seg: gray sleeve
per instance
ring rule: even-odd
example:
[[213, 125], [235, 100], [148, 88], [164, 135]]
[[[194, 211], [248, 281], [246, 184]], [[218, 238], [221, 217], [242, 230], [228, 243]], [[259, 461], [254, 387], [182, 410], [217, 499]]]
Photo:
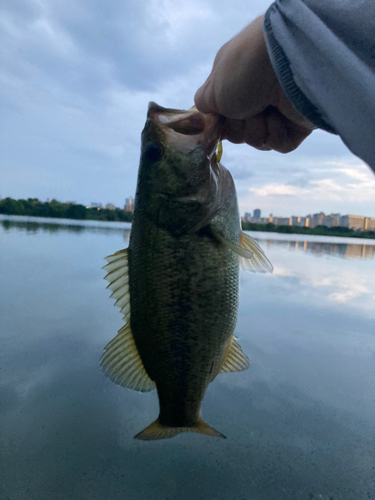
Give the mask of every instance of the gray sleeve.
[[317, 127], [339, 135], [352, 152], [364, 160], [375, 170], [375, 0], [276, 0], [267, 11], [264, 22], [264, 32], [268, 51], [272, 65], [283, 90], [295, 108]]

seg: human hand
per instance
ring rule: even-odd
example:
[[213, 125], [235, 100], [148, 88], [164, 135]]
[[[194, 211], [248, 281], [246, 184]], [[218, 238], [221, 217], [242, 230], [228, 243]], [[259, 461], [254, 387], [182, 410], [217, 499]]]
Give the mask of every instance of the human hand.
[[195, 104], [198, 110], [204, 113], [217, 113], [227, 118], [225, 131], [222, 138], [234, 143], [246, 143], [260, 150], [273, 150], [283, 153], [287, 153], [296, 149], [313, 130], [315, 126], [305, 119], [290, 103], [279, 85], [268, 55], [262, 30], [263, 16], [256, 19], [241, 32], [221, 48], [216, 55], [212, 71], [203, 86], [199, 88], [195, 96]]

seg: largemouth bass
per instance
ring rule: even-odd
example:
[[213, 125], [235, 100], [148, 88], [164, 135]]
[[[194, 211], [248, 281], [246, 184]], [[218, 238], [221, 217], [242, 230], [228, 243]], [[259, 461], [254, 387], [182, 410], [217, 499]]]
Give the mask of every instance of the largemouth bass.
[[104, 373], [117, 384], [139, 391], [157, 389], [160, 408], [159, 418], [134, 437], [140, 439], [159, 439], [170, 438], [182, 432], [196, 432], [218, 437], [225, 437], [206, 423], [201, 417], [201, 405], [208, 385], [219, 373], [240, 371], [248, 368], [249, 362], [233, 335], [237, 319], [239, 264], [251, 271], [272, 271], [272, 267], [257, 243], [241, 231], [235, 187], [229, 171], [217, 161], [215, 151], [224, 126], [222, 118], [216, 115], [204, 115], [193, 109], [186, 111], [163, 108], [154, 103], [150, 103], [145, 127], [142, 133], [142, 144], [133, 222], [128, 248], [107, 257], [107, 280], [126, 323], [107, 346], [100, 362]]

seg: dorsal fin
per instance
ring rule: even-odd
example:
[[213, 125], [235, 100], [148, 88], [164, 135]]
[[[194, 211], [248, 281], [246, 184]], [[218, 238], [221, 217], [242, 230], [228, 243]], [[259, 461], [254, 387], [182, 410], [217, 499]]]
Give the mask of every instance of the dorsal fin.
[[234, 335], [232, 335], [224, 360], [219, 373], [236, 372], [246, 370], [249, 366], [249, 360], [243, 352], [241, 347], [235, 339]]
[[106, 376], [110, 378], [115, 383], [124, 387], [142, 392], [152, 391], [155, 387], [155, 383], [151, 380], [146, 371], [137, 349], [129, 323], [120, 329], [116, 337], [110, 341], [104, 350], [100, 363], [102, 369]]

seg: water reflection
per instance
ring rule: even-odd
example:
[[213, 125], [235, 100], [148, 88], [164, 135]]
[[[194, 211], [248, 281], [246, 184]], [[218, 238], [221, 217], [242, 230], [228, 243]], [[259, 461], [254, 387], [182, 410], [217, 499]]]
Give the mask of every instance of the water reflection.
[[138, 499], [203, 500], [350, 500], [375, 499], [374, 474], [374, 393], [375, 365], [374, 361], [375, 271], [374, 259], [320, 258], [325, 252], [303, 251], [304, 243], [275, 242], [269, 234], [260, 242], [276, 269], [273, 275], [241, 274], [241, 295], [236, 336], [251, 362], [250, 369], [244, 372], [219, 375], [209, 387], [203, 406], [204, 418], [227, 435], [227, 441], [196, 435], [181, 435], [170, 441], [147, 443], [133, 440], [132, 436], [154, 418], [157, 405], [157, 393], [142, 394], [114, 385], [100, 372], [99, 361], [103, 347], [122, 325], [121, 316], [111, 301], [104, 280], [103, 257], [125, 246], [129, 231], [107, 228], [88, 227], [83, 230], [60, 226], [51, 231], [44, 225], [33, 226], [0, 224], [0, 471], [0, 499], [109, 500]]
[[342, 244], [325, 242], [303, 241], [292, 241], [294, 240], [287, 241], [267, 239], [266, 242], [267, 247], [270, 248], [274, 246], [283, 247], [289, 250], [297, 250], [320, 255], [331, 255], [347, 259], [373, 259], [375, 254], [375, 245], [355, 244], [350, 244], [344, 243]]
[[14, 220], [7, 220], [0, 220], [0, 225], [6, 232], [13, 231], [25, 232], [31, 234], [43, 233], [54, 234], [61, 232], [78, 234], [89, 233], [106, 235], [114, 235], [112, 233], [123, 234], [123, 241], [128, 242], [130, 234], [130, 228], [110, 227], [107, 225], [99, 226], [95, 226], [80, 224], [79, 225], [72, 222], [69, 224], [64, 224], [53, 222], [34, 222], [30, 220], [26, 221]]

